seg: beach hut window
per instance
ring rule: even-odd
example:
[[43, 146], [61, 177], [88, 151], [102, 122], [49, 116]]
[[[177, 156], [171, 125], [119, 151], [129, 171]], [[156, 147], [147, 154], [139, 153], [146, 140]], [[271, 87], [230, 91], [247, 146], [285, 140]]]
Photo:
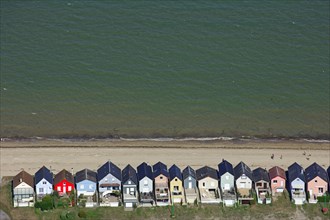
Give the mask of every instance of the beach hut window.
[[319, 188], [319, 193], [323, 193], [324, 191], [322, 187]]
[[93, 184], [90, 184], [89, 187], [89, 189], [93, 189]]
[[317, 183], [317, 180], [314, 181]]
[[273, 183], [276, 184], [277, 182], [277, 180], [273, 180]]
[[191, 180], [192, 178], [191, 179], [190, 175], [188, 179]]
[[43, 188], [39, 188], [39, 193], [43, 193]]
[[57, 191], [61, 191], [61, 186], [58, 186], [57, 189]]
[[146, 180], [144, 180], [144, 185], [147, 186], [148, 185], [148, 181]]
[[72, 187], [70, 186], [68, 186], [68, 191], [71, 191], [72, 189]]
[[227, 179], [225, 180], [229, 180], [229, 176], [227, 174], [225, 178]]
[[80, 185], [80, 189], [84, 189], [84, 185]]

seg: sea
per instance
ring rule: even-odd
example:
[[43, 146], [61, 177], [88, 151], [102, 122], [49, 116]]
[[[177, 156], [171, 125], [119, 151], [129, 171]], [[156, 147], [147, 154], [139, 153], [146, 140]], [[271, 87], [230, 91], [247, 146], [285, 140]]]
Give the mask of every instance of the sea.
[[94, 138], [206, 138], [229, 137], [262, 138], [306, 138], [320, 140], [330, 140], [330, 69], [329, 65], [330, 51], [330, 1], [260, 1], [49, 1], [1, 1], [0, 58], [1, 89], [0, 110], [0, 130], [2, 138]]

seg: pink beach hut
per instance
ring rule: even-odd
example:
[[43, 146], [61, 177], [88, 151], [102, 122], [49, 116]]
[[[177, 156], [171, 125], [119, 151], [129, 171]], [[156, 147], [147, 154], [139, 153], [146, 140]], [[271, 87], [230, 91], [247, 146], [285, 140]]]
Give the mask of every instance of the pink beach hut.
[[286, 175], [284, 169], [281, 168], [277, 166], [273, 166], [269, 171], [269, 178], [270, 176], [272, 194], [275, 195], [283, 192], [286, 186]]

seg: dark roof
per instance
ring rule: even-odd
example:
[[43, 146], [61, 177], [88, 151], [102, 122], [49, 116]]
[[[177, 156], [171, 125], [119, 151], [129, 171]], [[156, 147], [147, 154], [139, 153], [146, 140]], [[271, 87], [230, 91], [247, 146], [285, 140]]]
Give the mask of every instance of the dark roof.
[[122, 171], [122, 182], [125, 183], [129, 180], [136, 184], [138, 183], [137, 179], [137, 175], [136, 171], [131, 165], [127, 165]]
[[98, 181], [100, 181], [106, 176], [109, 174], [111, 174], [119, 180], [121, 181], [122, 179], [121, 173], [121, 169], [110, 161], [108, 161], [98, 169], [97, 172]]
[[205, 166], [197, 170], [196, 171], [196, 176], [197, 180], [200, 180], [206, 177], [210, 177], [214, 179], [219, 179], [218, 175], [218, 171], [217, 170], [212, 168], [208, 166]]
[[137, 167], [137, 171], [138, 179], [139, 181], [145, 177], [147, 177], [152, 180], [153, 178], [152, 170], [151, 166], [147, 164], [144, 162]]
[[330, 167], [329, 165], [328, 170], [327, 168], [329, 183], [330, 181]]
[[175, 164], [171, 166], [169, 170], [170, 181], [171, 179], [172, 181], [175, 177], [179, 178], [182, 182], [182, 174], [180, 169], [181, 168], [177, 167]]
[[97, 181], [97, 173], [91, 170], [87, 169], [83, 169], [83, 170], [77, 172], [75, 178], [75, 182], [78, 183], [85, 180], [89, 180], [96, 183]]
[[292, 181], [296, 179], [297, 178], [298, 178], [305, 182], [305, 177], [303, 168], [298, 164], [296, 162], [294, 163], [290, 166], [288, 168], [288, 175], [289, 181]]
[[258, 168], [254, 170], [253, 171], [253, 181], [256, 182], [263, 180], [264, 181], [270, 182], [269, 175], [268, 176], [268, 171], [265, 169], [258, 167], [260, 168]]
[[49, 169], [44, 166], [40, 168], [35, 174], [35, 184], [37, 184], [43, 179], [47, 180], [50, 184], [53, 184], [53, 175]]
[[229, 173], [233, 175], [234, 177], [234, 172], [232, 164], [225, 160], [223, 160], [218, 166], [219, 171], [219, 175], [220, 177], [226, 173], [228, 172]]
[[167, 170], [167, 166], [161, 162], [159, 162], [154, 165], [153, 166], [153, 176], [154, 178], [160, 175], [161, 174], [167, 177], [169, 176], [169, 174]]
[[185, 179], [189, 177], [190, 176], [192, 176], [195, 180], [196, 178], [196, 173], [194, 169], [193, 169], [189, 166], [187, 166], [183, 171], [182, 173], [183, 177], [183, 179]]
[[70, 183], [74, 184], [74, 180], [73, 175], [69, 172], [67, 170], [63, 169], [63, 170], [59, 172], [59, 173], [55, 175], [54, 180], [54, 185], [58, 184], [60, 182], [65, 179], [66, 180], [69, 182], [72, 182]]
[[284, 179], [286, 179], [286, 175], [284, 169], [281, 168], [277, 166], [275, 166], [270, 169], [269, 170], [269, 175], [270, 179], [272, 179], [278, 176]]
[[235, 176], [235, 180], [242, 176], [243, 174], [245, 175], [252, 180], [253, 179], [252, 176], [252, 172], [250, 168], [243, 162], [241, 161], [240, 163], [235, 166], [234, 171]]
[[308, 182], [318, 176], [319, 177], [325, 181], [328, 182], [328, 177], [326, 170], [319, 165], [315, 162], [313, 164], [306, 168], [305, 173], [307, 183]]
[[28, 173], [27, 172], [23, 170], [24, 171], [22, 171], [16, 175], [13, 179], [13, 188], [17, 187], [21, 182], [23, 182], [27, 184], [32, 187], [34, 187], [34, 180], [33, 176]]

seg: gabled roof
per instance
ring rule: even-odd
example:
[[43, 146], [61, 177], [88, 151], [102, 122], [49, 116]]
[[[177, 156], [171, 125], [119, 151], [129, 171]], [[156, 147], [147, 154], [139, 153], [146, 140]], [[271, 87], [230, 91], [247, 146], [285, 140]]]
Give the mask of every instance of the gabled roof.
[[183, 171], [182, 173], [183, 177], [183, 179], [185, 179], [189, 177], [190, 176], [194, 178], [195, 180], [196, 178], [196, 173], [194, 169], [193, 169], [189, 166], [187, 166]]
[[200, 180], [206, 177], [210, 177], [217, 180], [219, 179], [218, 175], [218, 171], [217, 170], [212, 168], [208, 166], [205, 166], [197, 170], [196, 171], [196, 176], [197, 180]]
[[109, 174], [111, 174], [119, 180], [121, 181], [122, 180], [121, 169], [110, 161], [108, 161], [98, 169], [97, 172], [98, 181], [100, 181], [106, 176]]
[[258, 168], [254, 170], [253, 171], [253, 181], [256, 182], [263, 180], [263, 181], [270, 182], [269, 175], [268, 176], [268, 171], [265, 169], [258, 167], [260, 168]]
[[151, 166], [144, 162], [138, 166], [137, 169], [138, 180], [140, 181], [141, 180], [145, 177], [147, 177], [152, 180], [153, 178], [152, 170]]
[[60, 182], [65, 179], [66, 180], [69, 182], [72, 182], [70, 183], [74, 184], [74, 180], [73, 175], [69, 172], [67, 170], [63, 169], [63, 170], [59, 172], [59, 173], [55, 175], [54, 180], [54, 185], [58, 184]]
[[47, 180], [50, 184], [53, 184], [53, 175], [49, 169], [44, 166], [40, 168], [35, 174], [35, 184], [37, 184], [43, 179]]
[[22, 171], [16, 175], [13, 179], [13, 188], [17, 187], [17, 186], [23, 182], [27, 184], [33, 188], [34, 186], [34, 181], [33, 176], [28, 173], [27, 172], [23, 170], [24, 171]]
[[272, 179], [276, 177], [280, 177], [284, 179], [286, 179], [286, 175], [284, 169], [281, 168], [277, 166], [275, 166], [270, 169], [269, 170], [269, 175], [270, 179]]
[[219, 175], [220, 177], [226, 173], [228, 172], [229, 173], [233, 175], [234, 177], [234, 172], [232, 164], [225, 160], [223, 160], [219, 165], [218, 163]]
[[252, 180], [253, 179], [252, 176], [252, 172], [250, 168], [243, 162], [241, 161], [240, 163], [236, 165], [234, 169], [235, 179], [236, 180], [244, 174], [246, 176]]
[[298, 164], [296, 162], [294, 163], [290, 166], [288, 168], [288, 175], [289, 181], [292, 181], [296, 179], [297, 178], [301, 179], [304, 183], [305, 181], [305, 177], [303, 168]]
[[123, 184], [127, 182], [129, 180], [136, 184], [138, 183], [137, 179], [137, 175], [136, 170], [130, 165], [128, 165], [123, 169], [122, 174], [122, 182]]
[[167, 166], [161, 162], [159, 162], [154, 165], [153, 166], [153, 176], [154, 178], [160, 175], [161, 174], [167, 177], [169, 176], [169, 174], [167, 170]]
[[83, 169], [83, 170], [77, 172], [75, 178], [75, 182], [78, 183], [82, 181], [87, 180], [91, 181], [95, 183], [97, 182], [97, 173], [91, 170], [87, 169]]
[[319, 177], [325, 181], [328, 182], [328, 177], [326, 170], [319, 165], [315, 162], [313, 164], [306, 168], [305, 173], [307, 183], [308, 182], [312, 180], [316, 177], [318, 176]]
[[181, 168], [177, 167], [175, 164], [171, 166], [169, 170], [170, 181], [171, 180], [172, 180], [176, 177], [182, 181], [182, 174], [180, 169]]
[[330, 165], [327, 170], [328, 174], [328, 179], [330, 183]]

